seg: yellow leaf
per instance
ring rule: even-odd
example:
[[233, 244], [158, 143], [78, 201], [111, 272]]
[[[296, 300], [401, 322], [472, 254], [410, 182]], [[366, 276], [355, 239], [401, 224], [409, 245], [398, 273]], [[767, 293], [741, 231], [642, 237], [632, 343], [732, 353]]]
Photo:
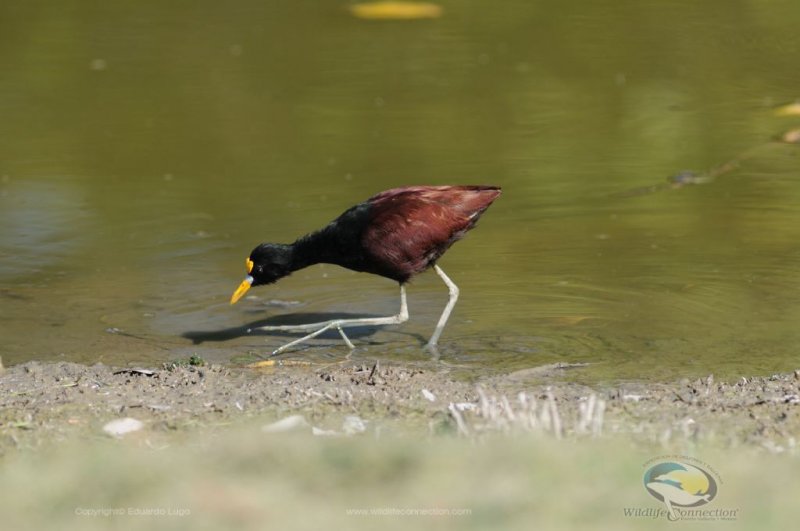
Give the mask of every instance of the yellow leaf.
[[378, 2], [374, 2], [354, 4], [349, 7], [350, 12], [358, 18], [374, 20], [405, 20], [439, 18], [443, 12], [443, 8], [436, 4], [424, 2], [384, 1]]
[[303, 360], [284, 360], [268, 359], [248, 364], [244, 367], [256, 369], [274, 367], [303, 366], [309, 366], [313, 363]]
[[800, 101], [784, 105], [775, 109], [775, 114], [779, 116], [800, 116]]
[[251, 363], [245, 366], [248, 368], [257, 368], [272, 367], [276, 365], [276, 360], [271, 359], [269, 360], [264, 360], [256, 362]]

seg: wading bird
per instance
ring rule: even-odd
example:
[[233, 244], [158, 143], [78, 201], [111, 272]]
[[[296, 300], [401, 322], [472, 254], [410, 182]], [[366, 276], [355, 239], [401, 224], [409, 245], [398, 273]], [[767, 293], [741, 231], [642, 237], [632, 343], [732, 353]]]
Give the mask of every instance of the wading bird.
[[481, 215], [501, 193], [501, 188], [493, 186], [409, 186], [384, 191], [350, 208], [322, 229], [299, 238], [292, 244], [263, 243], [257, 246], [246, 260], [247, 276], [231, 297], [231, 304], [235, 303], [253, 286], [273, 283], [297, 270], [319, 263], [335, 264], [355, 271], [375, 274], [397, 281], [400, 285], [400, 313], [390, 317], [339, 319], [300, 325], [262, 326], [259, 330], [311, 333], [284, 345], [272, 353], [277, 354], [293, 346], [313, 338], [330, 329], [336, 329], [350, 349], [355, 348], [343, 330], [348, 327], [389, 325], [403, 323], [408, 319], [405, 284], [414, 276], [432, 267], [449, 288], [449, 300], [427, 345], [433, 351], [459, 296], [459, 289], [436, 263], [446, 250], [473, 228]]

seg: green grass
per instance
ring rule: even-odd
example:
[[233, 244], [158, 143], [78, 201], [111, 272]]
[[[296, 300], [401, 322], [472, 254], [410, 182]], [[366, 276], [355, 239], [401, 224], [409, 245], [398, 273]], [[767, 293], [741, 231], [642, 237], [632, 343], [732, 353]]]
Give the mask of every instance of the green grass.
[[184, 359], [180, 359], [172, 362], [164, 363], [163, 366], [164, 369], [172, 371], [179, 367], [187, 367], [191, 366], [200, 367], [206, 366], [205, 360], [199, 356], [193, 355], [189, 357]]

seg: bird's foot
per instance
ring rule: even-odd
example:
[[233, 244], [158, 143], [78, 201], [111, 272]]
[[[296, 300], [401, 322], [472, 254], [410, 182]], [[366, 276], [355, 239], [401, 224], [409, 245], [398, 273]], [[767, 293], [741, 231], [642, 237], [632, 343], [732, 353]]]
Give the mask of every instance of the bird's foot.
[[345, 334], [344, 329], [350, 327], [383, 326], [400, 324], [408, 320], [408, 313], [405, 288], [402, 284], [400, 287], [401, 301], [400, 313], [396, 315], [387, 317], [344, 319], [336, 319], [329, 321], [297, 325], [270, 325], [258, 327], [257, 330], [288, 332], [311, 332], [306, 335], [282, 346], [273, 351], [271, 355], [275, 356], [294, 346], [317, 336], [330, 329], [336, 329], [351, 351], [355, 349], [354, 345]]
[[[335, 320], [323, 323], [319, 323], [320, 327], [316, 330], [302, 337], [285, 344], [272, 352], [271, 356], [277, 355], [296, 345], [306, 341], [315, 337], [332, 328], [335, 328], [339, 333], [345, 343], [352, 351], [355, 347], [346, 335], [342, 325], [346, 322], [343, 320]], [[278, 326], [274, 327], [262, 327], [262, 329], [267, 329], [272, 328], [286, 331], [291, 328], [284, 326]], [[299, 329], [307, 330], [309, 325], [304, 325]]]

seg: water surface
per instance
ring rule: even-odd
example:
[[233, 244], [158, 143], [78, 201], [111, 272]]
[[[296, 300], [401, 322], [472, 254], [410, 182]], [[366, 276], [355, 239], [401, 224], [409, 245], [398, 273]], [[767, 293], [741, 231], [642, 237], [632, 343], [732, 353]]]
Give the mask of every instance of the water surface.
[[[231, 308], [227, 301], [244, 274], [244, 258], [258, 241], [288, 241], [331, 220], [347, 207], [383, 189], [408, 184], [484, 183], [501, 185], [505, 192], [465, 240], [439, 262], [463, 293], [441, 342], [443, 362], [484, 372], [513, 370], [554, 362], [592, 362], [569, 376], [580, 380], [664, 379], [713, 373], [727, 377], [795, 369], [800, 332], [800, 146], [773, 142], [774, 136], [800, 125], [800, 118], [775, 116], [774, 107], [800, 96], [800, 9], [792, 2], [618, 2], [612, 6], [589, 2], [446, 2], [438, 19], [410, 21], [356, 20], [340, 2], [145, 2], [129, 7], [87, 0], [73, 3], [6, 3], [0, 9], [0, 354], [7, 365], [38, 358], [142, 365], [197, 354], [215, 362], [237, 362], [280, 345], [287, 337], [246, 334], [245, 328], [290, 312], [317, 319], [340, 314], [388, 315], [397, 312], [398, 288], [390, 281], [325, 265], [305, 269]], [[356, 359], [425, 360], [421, 349], [447, 299], [446, 287], [430, 272], [409, 286], [411, 321], [399, 328], [356, 332]], [[709, 183], [679, 188], [667, 187], [666, 178], [687, 169], [703, 172], [735, 159], [738, 163]], [[341, 359], [347, 351], [333, 338], [298, 355], [320, 361]]]

